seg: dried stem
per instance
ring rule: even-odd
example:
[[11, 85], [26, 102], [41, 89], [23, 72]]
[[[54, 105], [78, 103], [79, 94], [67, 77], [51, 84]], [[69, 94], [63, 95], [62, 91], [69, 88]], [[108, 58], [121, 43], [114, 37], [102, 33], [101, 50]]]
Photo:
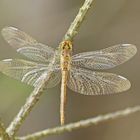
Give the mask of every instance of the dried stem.
[[38, 140], [45, 137], [52, 135], [55, 135], [66, 132], [69, 132], [76, 129], [89, 127], [89, 126], [98, 124], [99, 123], [110, 120], [115, 119], [129, 115], [136, 112], [140, 111], [140, 107], [138, 104], [138, 106], [127, 108], [126, 109], [114, 112], [103, 115], [99, 115], [99, 116], [77, 122], [69, 124], [62, 126], [49, 129], [48, 129], [38, 132], [22, 137], [19, 137], [15, 139], [17, 140]]
[[0, 120], [0, 140], [10, 140], [10, 138], [8, 134], [6, 133], [6, 129], [5, 129], [3, 124], [2, 124]]
[[52, 72], [51, 70], [54, 68], [52, 68], [55, 62], [55, 55], [52, 61], [53, 62], [49, 64], [49, 69], [46, 74], [45, 72], [41, 77], [40, 80], [41, 78], [40, 82], [36, 88], [35, 86], [35, 88], [27, 100], [24, 106], [22, 106], [19, 112], [15, 118], [14, 119], [9, 126], [6, 131], [9, 135], [11, 139], [13, 138], [16, 133], [19, 129], [22, 123], [25, 119], [28, 114], [29, 116], [29, 112], [30, 113], [32, 109], [35, 105], [39, 99], [42, 94], [45, 87], [51, 76]]
[[[46, 74], [42, 76], [42, 79], [40, 83], [37, 87], [36, 86], [33, 92], [32, 92], [30, 96], [27, 100], [24, 106], [22, 107], [17, 115], [6, 130], [9, 135], [11, 138], [12, 139], [15, 135], [16, 133], [19, 129], [21, 125], [25, 119], [31, 111], [32, 109], [35, 105], [39, 99], [39, 98], [42, 94], [43, 90], [45, 86], [49, 80], [52, 72], [51, 71], [52, 68], [55, 63], [55, 57], [54, 55], [53, 62], [51, 62], [50, 71]], [[70, 27], [66, 33], [63, 40], [73, 40], [74, 36], [76, 35], [81, 24], [85, 16], [91, 5], [93, 1], [94, 0], [85, 0], [84, 4], [83, 5], [80, 9], [76, 17], [72, 23]]]
[[71, 42], [76, 35], [77, 35], [78, 31], [79, 28], [85, 17], [93, 2], [93, 0], [85, 0], [84, 4], [83, 5], [80, 9], [77, 15], [74, 20], [71, 24], [68, 30], [65, 35], [63, 40], [71, 40]]

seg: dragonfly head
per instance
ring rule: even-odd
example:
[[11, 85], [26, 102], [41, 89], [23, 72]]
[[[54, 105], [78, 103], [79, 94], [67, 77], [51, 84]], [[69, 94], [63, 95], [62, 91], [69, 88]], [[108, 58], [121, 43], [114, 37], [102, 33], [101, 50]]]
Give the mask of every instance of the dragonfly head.
[[70, 41], [64, 41], [60, 44], [60, 48], [63, 52], [64, 50], [67, 51], [72, 51], [72, 42]]

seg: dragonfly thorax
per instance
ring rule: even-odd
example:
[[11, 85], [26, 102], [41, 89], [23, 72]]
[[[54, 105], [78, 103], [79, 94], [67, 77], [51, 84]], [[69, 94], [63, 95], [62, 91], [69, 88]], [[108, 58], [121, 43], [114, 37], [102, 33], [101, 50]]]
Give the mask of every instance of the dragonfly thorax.
[[61, 56], [61, 69], [65, 71], [68, 71], [70, 69], [71, 57], [72, 49], [72, 45], [71, 41], [64, 41], [60, 44]]

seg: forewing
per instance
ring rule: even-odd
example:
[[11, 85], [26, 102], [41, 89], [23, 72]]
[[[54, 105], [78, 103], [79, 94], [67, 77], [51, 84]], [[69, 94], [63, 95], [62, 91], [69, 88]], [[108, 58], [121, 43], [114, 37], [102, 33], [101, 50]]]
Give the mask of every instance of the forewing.
[[136, 46], [131, 44], [120, 44], [108, 48], [96, 51], [80, 53], [73, 56], [72, 57], [72, 65], [81, 67], [85, 68], [94, 69], [107, 69], [112, 68], [121, 64], [127, 61], [136, 54], [137, 50]]
[[61, 73], [60, 69], [54, 69], [51, 75], [51, 77], [47, 85], [45, 86], [48, 88], [50, 88], [55, 87], [59, 82], [60, 84], [61, 78]]
[[70, 89], [76, 92], [86, 95], [98, 95], [111, 94], [121, 92], [129, 89], [130, 87], [131, 86], [129, 81], [125, 78], [119, 75], [113, 74], [112, 73], [96, 72], [84, 69], [78, 68], [80, 69], [77, 69], [73, 67], [70, 72], [68, 82], [68, 84], [67, 84]]
[[53, 57], [54, 53], [54, 52], [53, 48], [47, 46], [43, 44], [39, 43], [34, 39], [30, 36], [16, 28], [12, 27], [5, 27], [4, 29], [3, 27], [2, 34], [3, 36], [8, 43], [20, 53], [25, 56], [28, 57], [28, 58], [38, 62], [38, 61], [41, 62], [47, 62]]
[[[21, 81], [27, 84], [35, 87], [39, 83], [41, 79], [40, 78], [43, 73], [48, 71], [48, 69], [47, 65], [42, 64], [38, 64], [34, 62], [24, 60], [20, 59], [6, 59], [2, 61], [0, 61], [0, 71], [8, 76], [12, 77], [13, 78]], [[59, 76], [58, 75], [58, 69], [57, 72], [54, 68], [52, 76], [49, 82], [46, 87], [49, 88], [53, 87], [54, 86], [60, 82], [58, 81], [60, 81], [58, 77], [61, 77]], [[53, 80], [53, 84], [52, 86], [52, 82]]]

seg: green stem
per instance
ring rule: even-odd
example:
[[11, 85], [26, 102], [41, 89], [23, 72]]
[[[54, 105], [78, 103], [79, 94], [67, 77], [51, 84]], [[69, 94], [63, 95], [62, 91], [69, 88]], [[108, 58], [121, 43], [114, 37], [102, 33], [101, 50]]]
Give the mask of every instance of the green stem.
[[0, 120], [0, 140], [10, 140], [10, 138], [8, 134], [7, 132], [6, 134], [6, 129], [5, 129], [3, 124], [2, 124]]
[[103, 115], [101, 115], [88, 119], [73, 123], [62, 126], [57, 127], [49, 129], [48, 129], [38, 132], [22, 137], [19, 137], [15, 139], [18, 140], [39, 140], [39, 139], [53, 135], [55, 135], [60, 134], [65, 132], [69, 132], [73, 130], [79, 129], [80, 128], [84, 128], [88, 127], [92, 125], [97, 125], [99, 123], [114, 119], [115, 119], [129, 115], [137, 112], [140, 111], [140, 105], [137, 106], [128, 108], [127, 108], [123, 110], [121, 110], [114, 112]]
[[85, 17], [93, 2], [93, 0], [85, 0], [85, 1], [81, 8], [80, 8], [78, 13], [74, 20], [71, 24], [64, 37], [63, 40], [71, 40], [72, 42], [73, 39], [77, 34], [79, 30], [79, 28], [84, 20]]
[[42, 75], [40, 79], [41, 79], [40, 82], [36, 88], [35, 86], [35, 88], [31, 94], [28, 98], [26, 102], [21, 108], [19, 112], [15, 118], [14, 119], [9, 126], [6, 131], [9, 135], [11, 139], [13, 139], [16, 133], [19, 129], [25, 119], [29, 114], [35, 105], [38, 101], [44, 90], [44, 89], [50, 78], [52, 73], [52, 68], [55, 62], [55, 55], [52, 61], [52, 63], [50, 63], [48, 67], [49, 67], [48, 71]]

